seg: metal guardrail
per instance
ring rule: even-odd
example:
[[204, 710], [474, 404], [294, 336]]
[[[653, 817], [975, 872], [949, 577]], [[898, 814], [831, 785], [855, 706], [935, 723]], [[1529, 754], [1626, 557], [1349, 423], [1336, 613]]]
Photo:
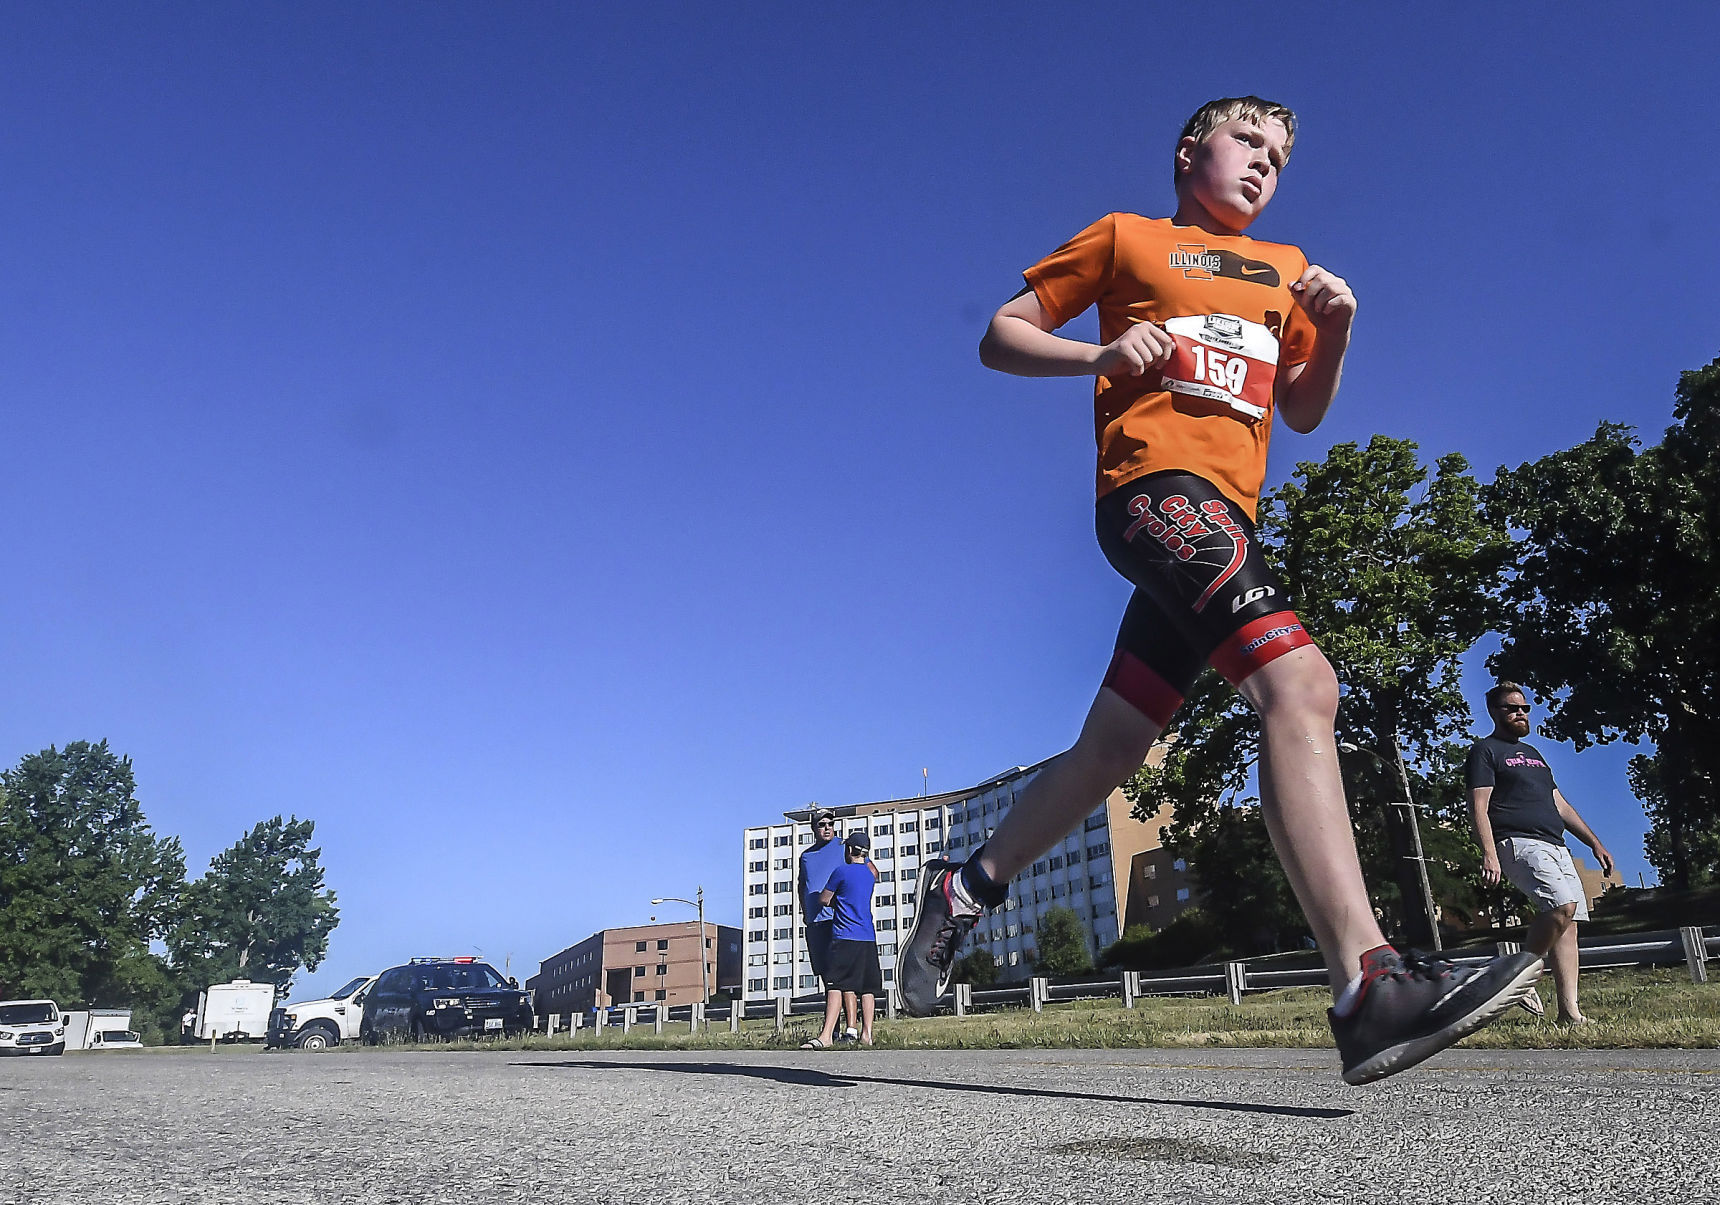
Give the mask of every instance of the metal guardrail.
[[[1037, 977], [1024, 984], [980, 988], [958, 983], [939, 1003], [941, 1008], [962, 1017], [977, 1009], [1025, 1007], [1041, 1010], [1046, 1003], [1121, 997], [1127, 1009], [1145, 995], [1227, 995], [1237, 1004], [1245, 994], [1294, 987], [1325, 986], [1329, 980], [1323, 964], [1284, 966], [1273, 959], [1206, 964], [1160, 972], [1123, 971], [1116, 980], [1087, 979], [1056, 983]], [[743, 1020], [774, 1019], [779, 1032], [793, 1015], [822, 1014], [825, 1004], [822, 995], [737, 1002], [718, 1008], [690, 1005], [629, 1004], [539, 1020], [545, 1031], [616, 1028], [626, 1032], [644, 1025], [661, 1034], [669, 1024], [683, 1024], [692, 1032], [720, 1023], [737, 1032]], [[1693, 982], [1707, 982], [1707, 961], [1720, 961], [1720, 925], [1592, 937], [1579, 941], [1579, 966], [1584, 970], [1687, 964]], [[1445, 952], [1444, 957], [1459, 964], [1476, 965], [1517, 947], [1513, 942]], [[896, 1015], [897, 997], [892, 988], [885, 1007], [889, 1017]]]

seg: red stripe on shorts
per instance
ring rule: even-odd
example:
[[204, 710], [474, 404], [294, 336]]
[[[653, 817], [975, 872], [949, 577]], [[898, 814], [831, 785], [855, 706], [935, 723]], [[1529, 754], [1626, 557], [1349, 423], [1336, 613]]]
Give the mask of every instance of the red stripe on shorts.
[[1166, 727], [1183, 700], [1182, 695], [1149, 666], [1124, 650], [1117, 649], [1102, 684], [1116, 693], [1162, 729]]
[[1293, 650], [1314, 643], [1293, 611], [1282, 611], [1253, 620], [1220, 644], [1209, 657], [1209, 663], [1233, 685], [1239, 684], [1268, 663]]

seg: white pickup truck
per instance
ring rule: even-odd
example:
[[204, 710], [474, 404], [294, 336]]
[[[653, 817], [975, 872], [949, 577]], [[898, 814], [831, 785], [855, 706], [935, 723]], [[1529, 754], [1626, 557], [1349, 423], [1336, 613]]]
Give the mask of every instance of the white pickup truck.
[[353, 979], [326, 998], [289, 1003], [274, 1010], [271, 1017], [265, 1047], [293, 1047], [310, 1050], [318, 1050], [358, 1039], [365, 997], [377, 977], [373, 975]]

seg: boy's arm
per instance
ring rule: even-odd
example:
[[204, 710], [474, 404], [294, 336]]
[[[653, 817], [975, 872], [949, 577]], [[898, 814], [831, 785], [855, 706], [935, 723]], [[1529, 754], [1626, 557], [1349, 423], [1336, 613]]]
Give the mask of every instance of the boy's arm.
[[1176, 346], [1168, 334], [1152, 323], [1138, 323], [1105, 347], [1052, 334], [1053, 324], [1032, 287], [1025, 288], [996, 311], [979, 348], [980, 361], [988, 368], [1020, 376], [1138, 376], [1165, 363]]
[[1555, 803], [1567, 828], [1576, 835], [1592, 850], [1601, 866], [1603, 877], [1610, 877], [1614, 868], [1614, 861], [1609, 851], [1601, 844], [1587, 824], [1555, 786], [1553, 794]]
[[1356, 298], [1343, 279], [1312, 264], [1291, 287], [1292, 294], [1317, 333], [1311, 357], [1305, 362], [1289, 369], [1276, 404], [1287, 426], [1299, 433], [1310, 433], [1321, 423], [1337, 391], [1356, 310]]

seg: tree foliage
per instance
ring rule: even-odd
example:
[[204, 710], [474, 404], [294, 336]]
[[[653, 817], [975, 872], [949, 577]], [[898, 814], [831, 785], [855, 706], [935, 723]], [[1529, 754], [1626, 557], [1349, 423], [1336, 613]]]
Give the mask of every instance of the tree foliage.
[[75, 742], [24, 757], [16, 767], [0, 774], [0, 995], [53, 998], [64, 1007], [109, 1007], [153, 999], [169, 989], [166, 971], [150, 950], [150, 942], [165, 934], [175, 917], [184, 877], [184, 857], [177, 839], [155, 837], [136, 798], [132, 764], [102, 743]]
[[[1481, 514], [1480, 488], [1460, 455], [1441, 456], [1430, 475], [1410, 441], [1376, 435], [1364, 449], [1353, 443], [1336, 445], [1323, 462], [1298, 464], [1291, 481], [1264, 499], [1259, 530], [1262, 545], [1283, 576], [1292, 605], [1334, 667], [1341, 685], [1338, 737], [1366, 752], [1343, 760], [1358, 845], [1377, 908], [1398, 928], [1419, 912], [1420, 884], [1404, 855], [1408, 850], [1403, 809], [1388, 806], [1405, 792], [1395, 773], [1401, 749], [1411, 792], [1453, 820], [1460, 811], [1460, 792], [1435, 789], [1449, 772], [1453, 744], [1469, 723], [1469, 711], [1459, 689], [1460, 659], [1494, 624], [1496, 583], [1512, 552], [1503, 528]], [[1169, 750], [1161, 766], [1144, 768], [1126, 787], [1139, 817], [1150, 818], [1167, 803], [1176, 809], [1165, 843], [1194, 866], [1203, 890], [1203, 905], [1234, 950], [1248, 952], [1295, 945], [1307, 928], [1274, 856], [1255, 801], [1242, 796], [1259, 759], [1259, 723], [1237, 693], [1208, 670], [1174, 719]], [[1470, 861], [1459, 833], [1437, 836], [1424, 829], [1436, 898], [1466, 892]]]
[[1088, 973], [1094, 968], [1087, 943], [1085, 929], [1079, 916], [1069, 908], [1053, 907], [1041, 912], [1037, 925], [1037, 952], [1034, 962], [1035, 972], [1042, 976], [1070, 976]]
[[1644, 853], [1670, 884], [1681, 887], [1720, 880], [1720, 799], [1720, 567], [1714, 543], [1720, 532], [1720, 359], [1680, 377], [1673, 422], [1657, 446], [1642, 448], [1631, 428], [1606, 422], [1583, 444], [1501, 472], [1485, 496], [1492, 516], [1520, 531], [1520, 568], [1505, 587], [1504, 647], [1488, 663], [1495, 672], [1533, 688], [1549, 706], [1541, 729], [1580, 748], [1617, 739], [1652, 740], [1656, 753], [1632, 759], [1632, 781], [1647, 805], [1652, 822]]
[[238, 978], [272, 982], [285, 992], [299, 967], [314, 971], [326, 953], [329, 935], [339, 920], [333, 892], [325, 888], [319, 850], [310, 847], [315, 823], [278, 816], [260, 823], [212, 861], [208, 871], [185, 889], [182, 920], [167, 940], [174, 964], [196, 986]]
[[975, 950], [964, 956], [956, 963], [952, 973], [952, 981], [969, 984], [980, 987], [986, 987], [996, 983], [998, 976], [998, 972], [994, 956], [982, 950]]

